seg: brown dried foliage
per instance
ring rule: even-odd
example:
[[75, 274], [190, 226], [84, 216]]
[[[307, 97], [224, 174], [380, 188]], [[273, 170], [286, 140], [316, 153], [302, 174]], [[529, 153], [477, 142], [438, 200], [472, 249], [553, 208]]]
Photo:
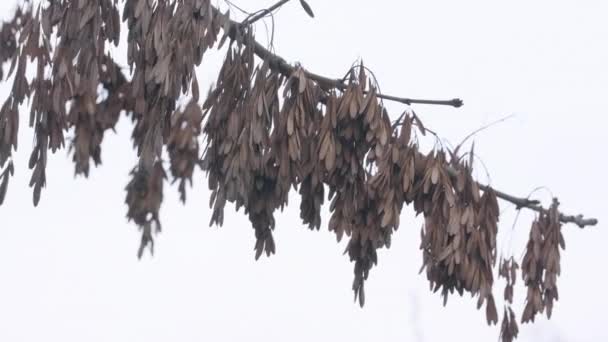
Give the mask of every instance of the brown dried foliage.
[[510, 306], [505, 308], [503, 315], [503, 320], [501, 324], [501, 329], [499, 338], [504, 342], [510, 342], [516, 339], [519, 333], [519, 329], [517, 323], [517, 319], [514, 312]]
[[[162, 159], [163, 148], [168, 152], [170, 173], [178, 186], [181, 201], [186, 202], [186, 182], [192, 183], [197, 166], [208, 174], [212, 224], [223, 225], [225, 204], [232, 203], [247, 214], [255, 232], [255, 258], [277, 252], [273, 235], [276, 210], [286, 207], [292, 187], [301, 195], [300, 218], [311, 230], [321, 228], [321, 208], [326, 196], [330, 202], [329, 230], [334, 232], [338, 241], [348, 236], [346, 252], [354, 265], [353, 294], [362, 306], [365, 301], [364, 285], [372, 267], [378, 263], [377, 249], [390, 246], [393, 232], [399, 228], [401, 210], [406, 203], [425, 218], [420, 241], [423, 265], [432, 290], [441, 292], [445, 303], [453, 292], [477, 296], [478, 310], [485, 303], [487, 324], [497, 324], [498, 318], [493, 289], [499, 209], [495, 190], [481, 186], [472, 178], [472, 159], [464, 162], [459, 154], [438, 149], [422, 154], [414, 135], [427, 132], [417, 116], [407, 114], [393, 125], [375, 83], [368, 79], [366, 67], [352, 68], [344, 80], [320, 79], [300, 66], [291, 67], [279, 58], [261, 49], [248, 25], [237, 25], [205, 0], [125, 0], [121, 18], [127, 25], [129, 72], [118, 66], [106, 48], [119, 42], [121, 25], [117, 0], [73, 1], [51, 1], [45, 8], [20, 10], [0, 31], [0, 62], [11, 61], [9, 74], [14, 74], [12, 93], [0, 108], [0, 200], [2, 204], [14, 169], [11, 154], [17, 147], [19, 107], [27, 97], [31, 99], [30, 127], [34, 128], [36, 138], [29, 162], [35, 205], [46, 182], [47, 154], [63, 147], [67, 131], [74, 132], [70, 142], [76, 174], [89, 175], [91, 162], [100, 165], [104, 133], [114, 128], [121, 114], [129, 115], [134, 123], [132, 138], [139, 157], [126, 189], [127, 218], [135, 222], [142, 232], [139, 257], [147, 246], [153, 249], [153, 234], [161, 230], [160, 215], [166, 171]], [[556, 278], [559, 273], [559, 246], [564, 247], [557, 202], [548, 210], [535, 208], [541, 214], [533, 224], [521, 271], [529, 293], [521, 322], [533, 321], [535, 314], [546, 309], [549, 318], [557, 295]], [[214, 46], [223, 30], [218, 48], [229, 41], [226, 57], [215, 84], [201, 106], [195, 67], [201, 64], [205, 52]], [[517, 263], [502, 261], [498, 271], [507, 281], [501, 337], [508, 342], [518, 335], [517, 321], [511, 308]], [[179, 98], [190, 91], [191, 101], [180, 110], [176, 105]], [[25, 77], [28, 65], [36, 65], [34, 80], [30, 84]], [[56, 37], [54, 46], [48, 42], [51, 36]], [[311, 16], [311, 7], [301, 2]]]
[[161, 162], [157, 161], [150, 170], [140, 167], [134, 168], [131, 172], [132, 178], [126, 188], [127, 196], [125, 201], [129, 208], [127, 214], [127, 218], [134, 221], [138, 225], [142, 231], [142, 237], [140, 247], [137, 256], [141, 257], [146, 246], [150, 244], [152, 253], [153, 251], [152, 224], [155, 224], [155, 232], [161, 232], [161, 225], [159, 217], [159, 211], [163, 197], [163, 185], [166, 174]]
[[420, 189], [414, 198], [414, 206], [418, 212], [423, 212], [425, 219], [425, 225], [422, 232], [423, 268], [427, 268], [427, 276], [434, 291], [441, 289], [446, 305], [448, 292], [453, 293], [455, 289], [461, 296], [464, 290], [478, 296], [478, 310], [486, 301], [486, 317], [488, 324], [497, 322], [497, 312], [492, 292], [493, 278], [492, 269], [496, 260], [496, 240], [498, 216], [499, 212], [496, 196], [492, 190], [485, 192], [480, 196], [477, 184], [472, 179], [469, 165], [457, 165], [457, 176], [452, 180], [442, 166], [445, 161], [445, 155], [441, 151], [435, 156], [428, 156], [423, 177], [419, 184]]
[[504, 297], [505, 305], [500, 335], [502, 341], [507, 342], [511, 342], [517, 337], [519, 330], [514, 312], [511, 307], [513, 300], [514, 287], [516, 280], [519, 266], [515, 260], [512, 258], [508, 260], [501, 259], [499, 270], [499, 277], [506, 279], [506, 284], [504, 292]]
[[537, 313], [541, 313], [546, 309], [547, 318], [551, 318], [554, 302], [559, 299], [557, 284], [557, 276], [561, 274], [560, 261], [560, 248], [565, 250], [565, 241], [562, 235], [558, 209], [559, 202], [555, 199], [548, 213], [541, 213], [537, 219], [533, 222], [526, 250], [522, 263], [522, 277], [527, 289], [526, 305], [521, 318], [522, 323], [533, 322]]

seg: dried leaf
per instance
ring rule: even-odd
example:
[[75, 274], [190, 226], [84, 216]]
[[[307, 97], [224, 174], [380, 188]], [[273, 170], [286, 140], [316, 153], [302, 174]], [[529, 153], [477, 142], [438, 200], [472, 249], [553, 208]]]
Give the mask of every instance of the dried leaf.
[[306, 91], [307, 83], [307, 79], [303, 70], [304, 69], [299, 69], [297, 73], [298, 79], [298, 90], [300, 94], [304, 93], [305, 89]]
[[198, 102], [199, 100], [199, 87], [196, 75], [196, 73], [193, 73], [192, 82], [192, 95], [194, 102]]
[[420, 132], [421, 132], [423, 136], [426, 136], [426, 129], [419, 118], [418, 117], [415, 112], [412, 112], [413, 116], [413, 119]]
[[311, 8], [308, 3], [304, 0], [300, 0], [300, 3], [303, 8], [306, 12], [311, 18], [314, 18], [314, 14]]
[[431, 180], [433, 185], [435, 185], [438, 183], [439, 179], [439, 170], [437, 166], [436, 166], [432, 168], [431, 173]]
[[0, 183], [0, 205], [2, 205], [4, 201], [7, 190], [9, 177], [7, 173], [6, 172], [2, 178], [2, 183]]

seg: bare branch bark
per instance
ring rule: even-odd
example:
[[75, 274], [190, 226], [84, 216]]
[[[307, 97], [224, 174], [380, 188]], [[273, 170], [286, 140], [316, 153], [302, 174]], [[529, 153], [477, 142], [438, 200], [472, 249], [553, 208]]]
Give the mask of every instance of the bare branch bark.
[[[548, 212], [548, 210], [539, 205], [538, 201], [525, 198], [519, 198], [494, 189], [497, 197], [509, 202], [515, 204], [517, 208], [526, 208], [534, 211], [541, 212]], [[580, 228], [584, 228], [587, 226], [594, 226], [598, 224], [598, 220], [594, 218], [584, 218], [583, 214], [575, 215], [566, 215], [560, 212], [560, 221], [563, 223], [572, 223], [576, 224]], [[479, 187], [484, 191], [485, 191], [491, 188], [489, 186], [478, 183]]]

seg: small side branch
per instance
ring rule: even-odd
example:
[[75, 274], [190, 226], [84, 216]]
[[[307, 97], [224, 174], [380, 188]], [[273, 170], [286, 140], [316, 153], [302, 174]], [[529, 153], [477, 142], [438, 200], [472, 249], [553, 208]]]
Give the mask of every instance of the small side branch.
[[[264, 60], [268, 60], [271, 66], [286, 76], [290, 76], [296, 69], [284, 59], [268, 50], [263, 45], [254, 40], [253, 45], [254, 53], [260, 58]], [[452, 106], [459, 109], [464, 103], [461, 99], [441, 100], [413, 99], [384, 94], [377, 94], [378, 98], [401, 103], [409, 105], [414, 104], [443, 105]], [[240, 23], [227, 18], [230, 28], [228, 34], [231, 39], [237, 39], [237, 30], [240, 30], [263, 17], [268, 13], [290, 0], [283, 0], [247, 20]], [[347, 86], [342, 79], [331, 78], [305, 70], [306, 77], [318, 83], [321, 88], [328, 89], [336, 89], [345, 90]], [[215, 7], [211, 7], [215, 14], [221, 14], [221, 12]]]
[[[480, 189], [485, 192], [491, 189], [495, 192], [496, 196], [504, 201], [509, 202], [515, 205], [517, 209], [526, 208], [541, 213], [547, 213], [549, 210], [541, 206], [539, 201], [526, 198], [517, 197], [495, 189], [487, 185], [477, 182]], [[575, 215], [566, 215], [561, 212], [559, 218], [562, 223], [573, 223], [582, 228], [589, 226], [597, 226], [598, 220], [594, 218], [584, 218], [583, 214]], [[458, 173], [456, 170], [451, 167], [447, 167], [447, 171], [452, 177], [456, 177]]]
[[[519, 198], [494, 189], [497, 197], [509, 202], [515, 204], [518, 209], [522, 208], [526, 208], [534, 211], [541, 212], [548, 212], [548, 210], [544, 208], [540, 205], [538, 201], [525, 198]], [[594, 218], [584, 218], [583, 214], [575, 215], [565, 215], [561, 212], [559, 220], [563, 223], [572, 223], [576, 224], [580, 228], [584, 228], [588, 226], [594, 226], [598, 224], [598, 220]], [[490, 187], [486, 185], [479, 184], [480, 189], [484, 191], [488, 190]]]

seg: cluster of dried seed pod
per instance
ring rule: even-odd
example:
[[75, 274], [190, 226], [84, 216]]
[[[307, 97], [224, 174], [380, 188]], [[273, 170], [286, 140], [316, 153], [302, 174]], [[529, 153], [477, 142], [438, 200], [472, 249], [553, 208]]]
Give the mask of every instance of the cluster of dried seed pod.
[[[195, 67], [201, 64], [204, 53], [217, 41], [223, 17], [212, 10], [210, 0], [186, 0], [174, 1], [160, 0], [155, 3], [147, 0], [126, 0], [122, 19], [127, 22], [129, 30], [128, 41], [128, 63], [132, 70], [131, 89], [131, 96], [134, 105], [130, 113], [135, 124], [132, 137], [140, 158], [137, 168], [151, 171], [157, 167], [162, 167], [161, 161], [163, 146], [167, 146], [171, 165], [170, 169], [175, 180], [180, 180], [179, 187], [181, 200], [185, 201], [185, 180], [192, 181], [194, 166], [201, 164], [199, 160], [199, 144], [197, 140], [201, 131], [202, 111], [197, 104], [199, 97], [198, 82], [195, 75]], [[192, 101], [183, 112], [176, 110], [176, 103], [180, 96], [192, 89]], [[133, 201], [129, 207], [140, 205]]]
[[[119, 112], [109, 113], [98, 108], [98, 86], [105, 81], [122, 77], [116, 69], [111, 59], [106, 53], [106, 47], [110, 44], [118, 45], [120, 33], [120, 23], [119, 10], [111, 0], [101, 0], [92, 2], [79, 2], [59, 1], [53, 2], [41, 11], [40, 16], [44, 45], [40, 48], [50, 52], [48, 40], [55, 32], [57, 39], [56, 45], [52, 48], [53, 56], [48, 65], [52, 67], [53, 76], [49, 79], [45, 78], [43, 67], [40, 63], [44, 60], [38, 58], [39, 68], [33, 85], [35, 96], [40, 100], [33, 105], [39, 115], [48, 112], [49, 118], [37, 118], [37, 129], [43, 134], [47, 129], [52, 150], [59, 147], [59, 140], [63, 145], [63, 132], [68, 127], [74, 127], [74, 136], [69, 147], [74, 153], [75, 173], [89, 176], [89, 160], [92, 159], [96, 165], [101, 163], [101, 146], [105, 130], [113, 128], [117, 121]], [[118, 101], [114, 98], [109, 101]]]
[[[223, 225], [225, 204], [232, 203], [247, 214], [255, 234], [255, 258], [275, 253], [275, 211], [286, 207], [292, 188], [301, 195], [300, 218], [311, 229], [321, 229], [321, 208], [326, 198], [330, 202], [328, 227], [339, 241], [346, 235], [349, 239], [345, 252], [354, 264], [353, 291], [361, 306], [365, 301], [364, 283], [378, 260], [377, 249], [390, 246], [392, 234], [399, 227], [401, 210], [406, 203], [425, 219], [421, 233], [422, 267], [433, 291], [441, 290], [445, 303], [452, 292], [477, 296], [478, 310], [485, 303], [487, 324], [497, 324], [498, 318], [493, 292], [499, 210], [496, 193], [491, 187], [480, 187], [472, 176], [472, 155], [467, 163], [458, 153], [436, 149], [426, 154], [420, 151], [415, 135], [427, 133], [417, 115], [406, 113], [393, 124], [377, 88], [363, 65], [351, 69], [343, 80], [320, 79], [297, 64], [294, 68], [278, 57], [263, 52], [248, 25], [237, 25], [213, 6], [210, 0], [125, 0], [122, 20], [128, 24], [128, 75], [106, 51], [110, 43], [118, 44], [120, 36], [120, 15], [117, 0], [76, 1], [58, 0], [36, 10], [19, 10], [12, 21], [0, 29], [0, 62], [11, 61], [10, 74], [14, 73], [12, 93], [0, 108], [0, 175], [0, 205], [4, 200], [10, 175], [14, 172], [11, 154], [17, 147], [19, 107], [27, 97], [31, 99], [30, 125], [35, 131], [35, 144], [29, 162], [35, 205], [46, 182], [47, 153], [63, 147], [67, 131], [74, 131], [70, 142], [76, 174], [89, 175], [91, 161], [100, 165], [104, 133], [114, 127], [123, 111], [134, 121], [132, 140], [140, 158], [126, 187], [127, 217], [142, 229], [139, 257], [148, 245], [153, 249], [153, 233], [161, 230], [160, 210], [167, 173], [161, 157], [164, 148], [169, 156], [169, 171], [178, 185], [181, 201], [186, 202], [186, 182], [192, 183], [197, 166], [208, 174], [212, 224]], [[536, 208], [541, 214], [533, 224], [521, 271], [528, 291], [522, 322], [528, 322], [545, 309], [550, 318], [554, 300], [558, 299], [556, 283], [560, 261], [559, 246], [564, 248], [557, 202], [548, 210]], [[215, 45], [221, 31], [218, 48], [229, 41], [226, 57], [215, 84], [201, 106], [195, 69], [202, 61], [204, 53]], [[511, 342], [519, 333], [512, 305], [517, 263], [512, 259], [499, 265], [499, 274], [507, 280], [501, 338]], [[29, 60], [37, 65], [31, 84], [25, 77]], [[179, 98], [190, 91], [191, 100], [183, 109], [176, 108]], [[54, 34], [56, 43], [48, 43]]]
[[466, 291], [478, 296], [478, 310], [486, 301], [486, 316], [488, 324], [495, 324], [498, 318], [494, 298], [492, 293], [493, 279], [492, 268], [495, 263], [497, 226], [499, 211], [496, 196], [492, 190], [485, 192], [480, 196], [477, 184], [472, 179], [470, 165], [458, 165], [456, 177], [451, 177], [443, 166], [446, 162], [444, 152], [438, 152], [435, 156], [428, 155], [423, 176], [416, 187], [420, 188], [414, 200], [415, 209], [424, 214], [425, 224], [422, 233], [423, 267], [434, 291], [441, 289], [445, 305], [448, 294], [456, 291], [461, 295]]
[[130, 95], [131, 85], [125, 78], [120, 69], [109, 56], [105, 55], [100, 60], [99, 82], [105, 93], [104, 97], [96, 101], [94, 105], [89, 103], [93, 107], [85, 108], [82, 101], [73, 101], [67, 115], [68, 126], [74, 127], [74, 136], [70, 145], [70, 150], [73, 150], [73, 160], [75, 164], [75, 174], [83, 174], [88, 177], [91, 158], [96, 166], [101, 164], [101, 147], [105, 132], [109, 129], [113, 130], [119, 118], [121, 111], [131, 112], [134, 107], [134, 100]]
[[[273, 211], [287, 201], [287, 191], [281, 191], [277, 178], [278, 171], [276, 163], [269, 153], [271, 143], [269, 129], [272, 121], [271, 115], [278, 116], [278, 87], [276, 76], [270, 75], [268, 67], [255, 68], [253, 51], [237, 42], [237, 48], [230, 47], [215, 88], [211, 90], [203, 108], [208, 117], [204, 129], [208, 142], [202, 163], [203, 169], [209, 174], [209, 187], [212, 191], [211, 204], [213, 211], [211, 222], [222, 226], [224, 217], [224, 207], [227, 202], [235, 203], [237, 208], [244, 207], [252, 223], [256, 237], [256, 258], [265, 251], [268, 255], [274, 253], [275, 247], [271, 231], [274, 227]], [[250, 81], [255, 75], [256, 81], [252, 88]]]
[[[18, 47], [16, 38], [18, 33], [23, 25], [23, 21], [31, 20], [31, 11], [18, 8], [10, 21], [4, 22], [0, 28], [0, 64], [14, 59], [17, 52]], [[0, 80], [4, 79], [4, 69], [0, 67]]]
[[[102, 62], [112, 62], [105, 54], [106, 42], [118, 44], [120, 25], [117, 6], [110, 0], [100, 0], [93, 2], [54, 1], [32, 13], [31, 9], [26, 11], [18, 10], [11, 26], [6, 29], [18, 36], [18, 46], [14, 46], [14, 36], [2, 42], [7, 48], [1, 60], [12, 59], [10, 74], [15, 71], [12, 95], [2, 106], [3, 142], [0, 148], [2, 162], [10, 155], [10, 145], [16, 146], [18, 104], [31, 95], [31, 110], [29, 124], [35, 131], [35, 144], [29, 160], [29, 166], [33, 171], [30, 184], [34, 189], [34, 205], [38, 204], [42, 187], [46, 184], [47, 150], [54, 152], [65, 145], [64, 131], [74, 126], [74, 137], [71, 147], [74, 151], [74, 158], [77, 173], [89, 174], [89, 158], [100, 163], [100, 148], [104, 130], [113, 126], [119, 115], [113, 115], [114, 120], [95, 115], [100, 112], [97, 103], [99, 85], [102, 81], [99, 75], [109, 67]], [[26, 78], [28, 59], [36, 62], [35, 75], [30, 83]], [[49, 40], [54, 33], [56, 45], [51, 46]]]
[[546, 309], [547, 318], [551, 317], [554, 301], [559, 299], [557, 285], [557, 277], [560, 273], [560, 248], [565, 250], [565, 241], [562, 234], [558, 208], [559, 202], [555, 198], [548, 212], [543, 212], [532, 224], [530, 234], [522, 264], [522, 276], [527, 289], [526, 304], [522, 316], [522, 323], [533, 322], [537, 313], [541, 313]]
[[[19, 106], [31, 94], [29, 84], [25, 76], [27, 57], [33, 58], [39, 54], [38, 49], [32, 49], [38, 47], [38, 41], [34, 42], [31, 34], [27, 34], [26, 27], [31, 31], [33, 18], [31, 9], [18, 9], [10, 22], [4, 24], [0, 30], [0, 64], [10, 60], [11, 63], [7, 78], [14, 74], [13, 84], [10, 95], [0, 108], [0, 168], [4, 168], [2, 174], [2, 182], [0, 186], [0, 203], [4, 202], [10, 177], [15, 172], [12, 160], [12, 151], [17, 149], [18, 143], [19, 115]], [[5, 75], [4, 70], [0, 66], [0, 81]], [[39, 182], [39, 187], [43, 187], [43, 182]]]
[[164, 181], [167, 177], [161, 161], [156, 161], [151, 170], [138, 166], [131, 171], [132, 178], [126, 187], [127, 194], [125, 202], [128, 206], [127, 218], [134, 221], [138, 225], [142, 231], [141, 242], [137, 256], [141, 257], [146, 246], [150, 244], [153, 253], [153, 234], [152, 225], [155, 224], [155, 232], [161, 232], [161, 225], [159, 217], [159, 211], [163, 197], [163, 185]]
[[504, 294], [505, 307], [504, 308], [503, 319], [501, 325], [500, 339], [504, 342], [510, 342], [517, 338], [519, 330], [515, 314], [511, 306], [513, 303], [514, 286], [517, 278], [517, 272], [519, 266], [512, 256], [509, 260], [501, 259], [499, 267], [499, 277], [505, 278], [506, 284]]
[[[329, 196], [332, 201], [330, 209], [331, 213], [329, 229], [335, 231], [338, 241], [345, 234], [351, 237], [345, 250], [355, 264], [353, 288], [356, 297], [363, 306], [365, 299], [364, 282], [368, 277], [370, 269], [377, 263], [377, 249], [386, 246], [390, 246], [390, 236], [398, 224], [398, 214], [403, 202], [403, 196], [395, 195], [400, 190], [390, 188], [397, 178], [393, 173], [392, 147], [389, 143], [393, 140], [390, 120], [385, 109], [378, 100], [375, 90], [365, 75], [365, 69], [361, 67], [357, 76], [351, 69], [348, 87], [335, 101], [337, 105], [332, 109], [329, 105], [325, 114], [332, 123], [332, 139], [327, 142], [328, 158], [335, 158], [335, 162], [329, 164], [328, 173], [326, 182], [329, 188]], [[375, 162], [378, 169], [376, 175], [365, 169], [366, 160]], [[400, 198], [401, 204], [395, 203]]]
[[192, 179], [195, 166], [200, 165], [198, 160], [199, 154], [199, 145], [198, 138], [201, 132], [201, 125], [203, 118], [203, 113], [200, 106], [193, 100], [187, 104], [183, 111], [176, 110], [171, 117], [171, 128], [166, 146], [169, 156], [171, 165], [170, 169], [175, 181], [180, 180], [178, 188], [181, 201], [185, 203], [186, 199], [186, 192], [185, 185], [188, 180], [192, 185]]

